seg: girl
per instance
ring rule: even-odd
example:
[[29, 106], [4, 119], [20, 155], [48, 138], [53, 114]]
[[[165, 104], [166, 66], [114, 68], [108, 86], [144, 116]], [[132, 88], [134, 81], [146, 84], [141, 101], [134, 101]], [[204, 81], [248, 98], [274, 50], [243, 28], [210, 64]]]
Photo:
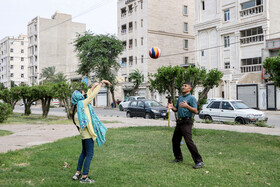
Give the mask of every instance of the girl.
[[[95, 97], [98, 93], [103, 83], [110, 85], [112, 85], [109, 81], [103, 80], [99, 83], [95, 83], [92, 88], [88, 90], [87, 94], [82, 90], [75, 90], [72, 95], [71, 102], [74, 106], [72, 118], [75, 125], [76, 125], [75, 120], [74, 122], [75, 110], [77, 109], [78, 116], [80, 127], [77, 126], [81, 136], [82, 142], [82, 151], [78, 161], [76, 174], [71, 178], [74, 180], [78, 180], [80, 177], [80, 183], [91, 183], [96, 182], [89, 178], [88, 175], [89, 169], [94, 152], [94, 141], [96, 141], [99, 146], [105, 143], [105, 134], [107, 130], [106, 128], [97, 117], [90, 103]], [[83, 172], [81, 178], [81, 172], [83, 166]]]

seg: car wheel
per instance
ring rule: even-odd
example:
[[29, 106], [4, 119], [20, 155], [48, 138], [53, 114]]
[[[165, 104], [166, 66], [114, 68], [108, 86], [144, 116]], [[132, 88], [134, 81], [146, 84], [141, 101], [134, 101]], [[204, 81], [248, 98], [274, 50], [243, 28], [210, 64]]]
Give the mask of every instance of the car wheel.
[[126, 115], [127, 118], [132, 118], [132, 116], [130, 112], [127, 112]]
[[146, 119], [151, 119], [151, 115], [148, 113], [146, 113], [145, 116]]
[[207, 115], [207, 117], [206, 115], [204, 119], [207, 120], [211, 121], [212, 122], [213, 121], [211, 117], [212, 116]]
[[123, 109], [122, 105], [119, 105], [119, 110], [122, 111], [123, 111]]
[[245, 124], [245, 122], [243, 118], [237, 118], [235, 121], [236, 123], [241, 124]]

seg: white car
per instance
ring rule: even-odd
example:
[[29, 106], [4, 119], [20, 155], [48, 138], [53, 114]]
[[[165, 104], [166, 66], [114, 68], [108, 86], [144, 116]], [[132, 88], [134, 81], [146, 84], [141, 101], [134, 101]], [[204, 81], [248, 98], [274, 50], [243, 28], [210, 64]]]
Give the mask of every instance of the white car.
[[127, 109], [128, 107], [128, 103], [129, 105], [130, 101], [144, 99], [146, 98], [142, 96], [130, 96], [129, 98], [124, 101], [122, 101], [119, 105], [119, 110], [122, 111]]
[[206, 107], [200, 112], [199, 117], [201, 119], [207, 119], [211, 121], [227, 121], [236, 122], [242, 124], [244, 124], [259, 121], [267, 121], [268, 119], [265, 113], [261, 111], [250, 108], [240, 100], [228, 100], [222, 99], [224, 100], [214, 100]]

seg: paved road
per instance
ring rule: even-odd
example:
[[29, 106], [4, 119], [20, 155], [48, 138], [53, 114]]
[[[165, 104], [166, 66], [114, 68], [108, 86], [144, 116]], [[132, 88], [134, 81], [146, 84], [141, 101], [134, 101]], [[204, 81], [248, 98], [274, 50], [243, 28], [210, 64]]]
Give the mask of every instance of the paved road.
[[[0, 125], [0, 130], [8, 130], [14, 133], [8, 136], [0, 137], [0, 153], [4, 153], [10, 150], [16, 150], [25, 148], [46, 143], [52, 142], [62, 138], [74, 136], [79, 134], [75, 126], [73, 125], [30, 125], [23, 124], [19, 125]], [[273, 128], [257, 127], [252, 127], [241, 125], [234, 125], [213, 124], [195, 123], [194, 127], [201, 129], [208, 129], [223, 130], [240, 132], [253, 133], [266, 134], [280, 136], [280, 129]], [[168, 126], [167, 121], [161, 120], [157, 120], [137, 118], [115, 117], [107, 117], [101, 116], [99, 119], [109, 121], [119, 121], [119, 123], [106, 123], [106, 128], [132, 127], [139, 126]], [[171, 127], [175, 126], [175, 122], [171, 121]]]
[[[107, 116], [114, 117], [112, 116], [119, 117], [126, 117], [126, 112], [124, 111], [119, 111], [118, 109], [104, 108], [95, 108], [95, 112], [96, 112], [98, 116], [102, 116], [106, 117]], [[265, 111], [268, 117], [268, 121], [267, 124], [276, 128], [280, 128], [280, 111]], [[50, 115], [61, 116], [65, 116], [64, 108], [50, 108], [49, 116]], [[42, 109], [37, 106], [32, 106], [31, 109], [32, 113], [35, 114], [42, 114]], [[25, 108], [17, 105], [15, 108], [14, 112], [23, 113], [24, 109]], [[175, 117], [173, 111], [171, 114], [171, 120], [175, 120]], [[197, 121], [201, 121], [198, 116], [197, 114], [195, 117], [196, 122]]]

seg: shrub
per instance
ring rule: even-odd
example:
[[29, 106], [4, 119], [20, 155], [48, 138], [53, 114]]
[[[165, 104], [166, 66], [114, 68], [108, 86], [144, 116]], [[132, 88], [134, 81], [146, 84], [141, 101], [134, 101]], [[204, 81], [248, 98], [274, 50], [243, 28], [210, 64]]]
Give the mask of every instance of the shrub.
[[0, 123], [1, 123], [5, 120], [7, 120], [9, 115], [12, 114], [12, 108], [9, 104], [3, 103], [0, 102]]
[[261, 127], [272, 127], [270, 126], [264, 121], [257, 121], [255, 124], [256, 126]]

